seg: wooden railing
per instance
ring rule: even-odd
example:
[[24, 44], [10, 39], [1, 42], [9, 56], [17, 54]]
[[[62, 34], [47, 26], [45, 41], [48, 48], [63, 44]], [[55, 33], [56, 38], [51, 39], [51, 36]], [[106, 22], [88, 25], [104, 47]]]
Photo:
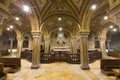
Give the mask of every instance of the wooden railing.
[[40, 57], [40, 61], [41, 63], [45, 63], [58, 62], [67, 62], [73, 64], [80, 64], [80, 58], [79, 54], [41, 54]]
[[[70, 54], [63, 52], [64, 53], [59, 52], [58, 53], [50, 54], [43, 54], [45, 53], [40, 54], [40, 61], [41, 63], [45, 63], [60, 62], [67, 62], [73, 64], [80, 64], [80, 54]], [[89, 53], [88, 51], [89, 61], [91, 63], [95, 61], [95, 60], [103, 58], [102, 57], [102, 53], [98, 51], [90, 51]], [[27, 52], [22, 52], [21, 54], [21, 58], [28, 59], [26, 60], [32, 61], [32, 51], [25, 51]]]

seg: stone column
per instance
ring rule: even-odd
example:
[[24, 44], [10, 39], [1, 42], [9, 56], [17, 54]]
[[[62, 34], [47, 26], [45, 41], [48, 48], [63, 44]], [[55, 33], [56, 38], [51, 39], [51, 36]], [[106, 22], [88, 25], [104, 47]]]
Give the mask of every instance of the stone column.
[[23, 46], [23, 41], [24, 39], [20, 37], [21, 38], [17, 38], [17, 43], [18, 41], [17, 46], [17, 57], [20, 57], [21, 55], [22, 50]]
[[33, 41], [30, 37], [29, 39], [29, 43], [28, 48], [29, 50], [33, 50]]
[[81, 61], [81, 68], [84, 70], [89, 70], [90, 69], [89, 66], [88, 51], [88, 34], [90, 33], [82, 33], [84, 32], [80, 33], [80, 52], [81, 54], [80, 55], [81, 59], [80, 57]]
[[13, 41], [15, 40], [11, 39], [10, 40], [10, 55], [12, 56], [13, 55], [12, 53], [13, 45]]
[[88, 49], [93, 50], [95, 50], [95, 43], [94, 36], [92, 35], [88, 42]]
[[49, 38], [45, 38], [45, 52], [47, 55], [50, 51], [49, 47], [50, 45], [50, 39]]
[[38, 69], [39, 68], [40, 60], [40, 33], [38, 32], [32, 32], [33, 38], [33, 49], [32, 60], [32, 64], [31, 68], [34, 69]]
[[110, 50], [110, 44], [111, 40], [109, 39], [108, 38], [107, 43], [108, 53]]
[[101, 37], [99, 38], [100, 44], [100, 50], [102, 53], [102, 57], [105, 58], [107, 57], [106, 50], [106, 43], [105, 45], [106, 38]]
[[74, 36], [71, 40], [72, 44], [72, 48], [73, 52], [72, 50], [73, 54], [75, 54], [77, 53], [77, 43], [76, 45], [77, 42], [75, 37]]

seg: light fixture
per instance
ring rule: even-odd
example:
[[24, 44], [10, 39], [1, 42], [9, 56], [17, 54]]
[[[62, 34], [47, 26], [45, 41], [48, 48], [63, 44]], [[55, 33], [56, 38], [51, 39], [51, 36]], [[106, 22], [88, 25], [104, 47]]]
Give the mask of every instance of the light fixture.
[[108, 20], [108, 16], [104, 16], [103, 18], [104, 20]]
[[63, 28], [59, 28], [60, 32], [62, 29]]
[[19, 17], [15, 17], [15, 20], [18, 21], [19, 21]]
[[13, 25], [8, 26], [12, 29], [13, 27]]
[[61, 17], [59, 17], [58, 20], [61, 21]]
[[11, 28], [7, 28], [8, 32], [10, 29]]
[[94, 3], [91, 7], [92, 10], [95, 10], [97, 7], [96, 3], [95, 5]]
[[113, 27], [113, 25], [110, 25], [111, 30]]
[[23, 6], [23, 11], [28, 12], [30, 12], [30, 7], [27, 5], [23, 5], [22, 8]]
[[114, 28], [113, 31], [116, 32], [117, 30], [118, 29]]

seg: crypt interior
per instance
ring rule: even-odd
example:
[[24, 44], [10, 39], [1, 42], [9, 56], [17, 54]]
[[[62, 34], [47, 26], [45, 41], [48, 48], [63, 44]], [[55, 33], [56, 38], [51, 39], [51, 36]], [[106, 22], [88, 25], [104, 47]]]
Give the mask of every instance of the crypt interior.
[[0, 80], [120, 80], [120, 0], [0, 0]]

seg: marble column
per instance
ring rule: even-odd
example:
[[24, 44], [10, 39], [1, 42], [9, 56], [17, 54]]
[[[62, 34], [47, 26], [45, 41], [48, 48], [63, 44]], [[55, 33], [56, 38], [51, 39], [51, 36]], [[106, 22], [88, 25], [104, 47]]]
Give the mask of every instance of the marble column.
[[23, 41], [24, 39], [20, 37], [21, 38], [17, 38], [17, 43], [18, 41], [17, 46], [17, 57], [20, 57], [21, 55], [22, 50], [23, 46]]
[[13, 43], [14, 39], [10, 38], [12, 39], [8, 39], [10, 40], [10, 55], [12, 56], [13, 55], [12, 51], [13, 47]]
[[108, 38], [107, 43], [108, 53], [110, 50], [110, 44], [111, 40], [109, 39]]
[[32, 32], [33, 38], [33, 49], [32, 60], [32, 64], [31, 69], [37, 69], [41, 66], [39, 65], [40, 63], [40, 33], [38, 32]]
[[92, 35], [88, 42], [88, 49], [91, 50], [95, 50], [95, 43], [94, 36]]
[[50, 39], [49, 38], [45, 38], [45, 52], [47, 55], [50, 51], [50, 47], [49, 49], [50, 43]]
[[77, 42], [75, 37], [74, 36], [71, 40], [72, 44], [72, 50], [73, 54], [76, 54], [77, 52], [77, 43], [76, 45]]
[[89, 70], [90, 69], [89, 66], [88, 51], [88, 34], [90, 33], [82, 33], [84, 32], [80, 33], [80, 54], [81, 64], [81, 68], [84, 70]]
[[100, 44], [100, 50], [102, 53], [102, 57], [105, 58], [107, 57], [106, 50], [106, 43], [105, 45], [106, 38], [99, 38]]
[[29, 50], [33, 50], [33, 40], [29, 38], [29, 42], [28, 47]]

